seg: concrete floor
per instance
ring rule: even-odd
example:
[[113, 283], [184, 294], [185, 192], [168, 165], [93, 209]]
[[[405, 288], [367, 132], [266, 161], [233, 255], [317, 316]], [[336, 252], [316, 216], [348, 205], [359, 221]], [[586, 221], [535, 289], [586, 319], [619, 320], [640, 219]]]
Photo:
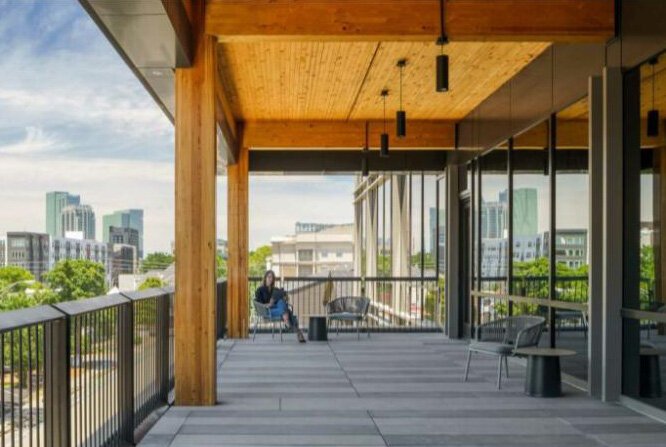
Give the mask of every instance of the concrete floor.
[[219, 406], [207, 408], [172, 407], [141, 442], [141, 446], [551, 446], [666, 446], [666, 426], [618, 405], [605, 404], [589, 398], [582, 392], [565, 386], [565, 397], [553, 399], [530, 398], [523, 394], [524, 370], [519, 364], [510, 364], [511, 374], [500, 392], [495, 388], [496, 358], [474, 356], [469, 383], [461, 382], [467, 349], [464, 343], [448, 341], [440, 334], [374, 334], [357, 342], [355, 334], [343, 334], [327, 343], [297, 344], [291, 333], [282, 344], [268, 335], [258, 336], [256, 341], [222, 342], [219, 347]]

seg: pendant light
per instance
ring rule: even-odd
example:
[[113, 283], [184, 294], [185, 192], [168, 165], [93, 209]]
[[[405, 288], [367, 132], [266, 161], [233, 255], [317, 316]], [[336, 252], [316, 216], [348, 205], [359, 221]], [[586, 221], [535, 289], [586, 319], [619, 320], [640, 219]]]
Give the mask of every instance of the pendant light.
[[444, 54], [444, 46], [449, 42], [445, 32], [445, 21], [444, 0], [440, 0], [440, 18], [441, 34], [435, 43], [440, 46], [441, 54], [436, 57], [436, 92], [449, 92], [449, 60], [448, 55]]
[[403, 109], [403, 70], [406, 65], [407, 61], [406, 59], [400, 59], [397, 64], [400, 72], [399, 99], [399, 109], [396, 113], [396, 136], [399, 138], [404, 138], [406, 135], [406, 113]]
[[655, 108], [655, 67], [658, 61], [655, 57], [649, 61], [649, 62], [652, 67], [652, 109], [648, 111], [647, 118], [647, 137], [657, 137], [659, 134], [659, 110]]
[[384, 114], [383, 115], [383, 132], [380, 137], [380, 157], [389, 157], [389, 136], [387, 132], [386, 125], [386, 99], [389, 93], [389, 90], [382, 90], [381, 94], [383, 101]]
[[369, 174], [368, 156], [369, 152], [369, 125], [367, 120], [365, 123], [365, 143], [362, 152], [362, 163], [361, 169], [362, 173], [362, 177], [366, 178]]

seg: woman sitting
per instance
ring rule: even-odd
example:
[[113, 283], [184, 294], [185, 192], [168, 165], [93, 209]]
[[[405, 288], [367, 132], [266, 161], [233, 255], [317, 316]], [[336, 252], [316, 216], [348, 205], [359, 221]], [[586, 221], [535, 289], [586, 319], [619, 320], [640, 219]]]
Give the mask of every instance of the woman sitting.
[[300, 343], [305, 343], [305, 339], [302, 332], [299, 327], [297, 318], [287, 304], [286, 294], [283, 289], [275, 287], [275, 276], [274, 271], [270, 270], [265, 273], [263, 278], [262, 285], [258, 287], [255, 293], [255, 301], [267, 305], [270, 310], [271, 317], [276, 317], [281, 316], [288, 328], [296, 331], [298, 339]]

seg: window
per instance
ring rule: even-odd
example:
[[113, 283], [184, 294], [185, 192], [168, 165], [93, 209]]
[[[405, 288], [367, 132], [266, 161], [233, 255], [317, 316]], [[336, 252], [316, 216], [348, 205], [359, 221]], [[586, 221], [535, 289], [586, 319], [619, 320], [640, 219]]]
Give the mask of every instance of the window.
[[298, 260], [302, 262], [308, 262], [313, 261], [313, 250], [311, 249], [299, 249], [298, 252]]

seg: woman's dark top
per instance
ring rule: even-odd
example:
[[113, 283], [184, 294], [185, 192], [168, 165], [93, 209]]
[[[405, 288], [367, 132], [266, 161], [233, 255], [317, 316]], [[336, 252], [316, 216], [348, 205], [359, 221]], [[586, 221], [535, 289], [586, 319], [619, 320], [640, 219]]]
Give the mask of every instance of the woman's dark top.
[[269, 304], [272, 298], [274, 303], [281, 299], [284, 299], [285, 295], [284, 290], [280, 288], [274, 287], [272, 289], [265, 285], [261, 285], [263, 286], [258, 287], [255, 293], [255, 300], [263, 304]]

